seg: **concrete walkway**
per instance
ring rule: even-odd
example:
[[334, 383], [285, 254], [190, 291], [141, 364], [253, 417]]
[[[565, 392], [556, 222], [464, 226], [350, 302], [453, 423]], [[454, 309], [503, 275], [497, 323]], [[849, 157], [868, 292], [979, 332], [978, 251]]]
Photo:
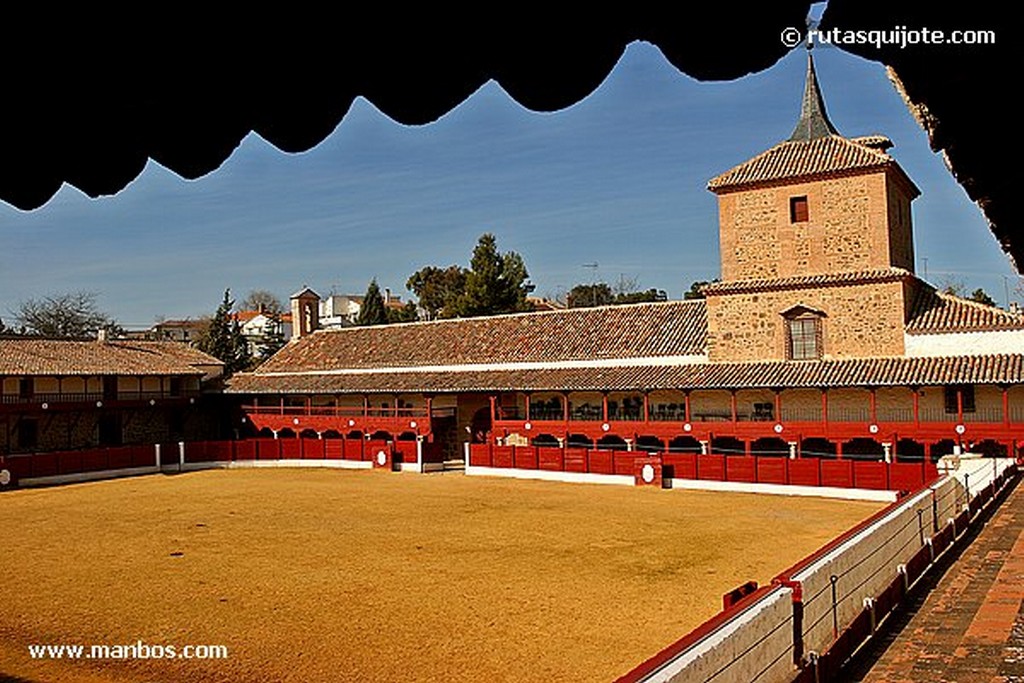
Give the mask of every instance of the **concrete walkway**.
[[903, 612], [893, 615], [892, 635], [870, 645], [850, 672], [847, 680], [870, 683], [935, 682], [973, 683], [1024, 682], [1024, 499], [1024, 485], [1018, 484], [958, 558], [952, 558], [944, 574], [925, 578], [935, 587], [925, 596], [921, 590]]

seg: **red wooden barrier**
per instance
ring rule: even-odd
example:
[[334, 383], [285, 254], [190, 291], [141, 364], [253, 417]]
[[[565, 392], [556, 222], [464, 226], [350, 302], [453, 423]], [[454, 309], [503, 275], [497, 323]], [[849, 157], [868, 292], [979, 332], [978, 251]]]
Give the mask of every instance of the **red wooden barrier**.
[[262, 460], [275, 460], [280, 459], [280, 448], [281, 440], [269, 438], [257, 439], [257, 459]]
[[387, 441], [378, 439], [373, 440], [367, 440], [363, 455], [364, 460], [372, 461], [378, 451], [383, 450], [390, 452], [391, 450]]
[[396, 454], [396, 461], [402, 463], [415, 464], [417, 461], [417, 445], [415, 441], [402, 440], [394, 442], [394, 447]]
[[234, 449], [234, 459], [237, 461], [245, 461], [257, 459], [257, 440], [246, 440], [237, 442]]
[[726, 456], [724, 461], [726, 481], [735, 482], [753, 483], [757, 481], [756, 463], [757, 457], [737, 456]]
[[528, 446], [518, 446], [514, 448], [514, 462], [513, 466], [518, 469], [537, 469], [538, 465], [538, 451], [543, 450], [550, 450], [547, 448], [540, 448]]
[[324, 439], [325, 458], [330, 459], [342, 459], [344, 456], [344, 451], [345, 439], [333, 438], [331, 439]]
[[601, 474], [614, 474], [613, 451], [597, 450], [588, 450], [589, 472]]
[[345, 439], [343, 449], [344, 459], [349, 460], [363, 460], [363, 447], [364, 443], [362, 439], [355, 438], [357, 439]]
[[922, 472], [923, 468], [919, 463], [901, 462], [895, 462], [890, 465], [889, 486], [892, 490], [901, 491], [912, 491], [918, 489], [925, 483]]
[[57, 468], [57, 473], [62, 474], [76, 473], [83, 471], [83, 457], [82, 452], [69, 451], [71, 452], [61, 452], [56, 454]]
[[155, 446], [151, 445], [137, 445], [132, 447], [131, 452], [132, 467], [150, 467], [155, 465]]
[[517, 448], [513, 446], [496, 446], [491, 450], [492, 464], [493, 467], [506, 468], [513, 468], [515, 460], [515, 452]]
[[492, 448], [509, 448], [500, 446], [492, 446], [489, 444], [471, 444], [469, 456], [470, 460], [469, 464], [475, 466], [489, 467], [492, 466]]
[[[298, 438], [285, 438], [277, 440], [280, 450], [280, 459], [301, 459], [301, 454], [302, 440]], [[262, 460], [262, 452], [261, 457]]]
[[821, 486], [848, 488], [853, 487], [853, 474], [852, 461], [846, 460], [822, 460], [820, 464], [821, 466]]
[[638, 454], [634, 452], [613, 451], [613, 469], [615, 474], [620, 475], [634, 476], [634, 461]]
[[668, 453], [663, 455], [663, 467], [671, 467], [671, 478], [692, 479], [696, 479], [696, 454], [690, 453]]
[[108, 469], [126, 469], [132, 466], [132, 446], [121, 446], [108, 449]]
[[756, 481], [763, 483], [776, 484], [788, 484], [788, 474], [790, 459], [783, 457], [756, 457], [757, 475]]
[[820, 467], [823, 461], [815, 458], [787, 460], [787, 465], [789, 480], [789, 484], [793, 485], [812, 486], [821, 486]]
[[887, 490], [888, 486], [888, 478], [887, 463], [874, 461], [853, 461], [853, 487], [857, 488], [879, 490]]
[[584, 448], [566, 448], [564, 451], [564, 471], [569, 472], [585, 473], [588, 471], [587, 460], [587, 450]]
[[559, 448], [553, 448], [546, 447], [542, 448], [537, 448], [537, 465], [539, 469], [551, 471], [562, 471], [564, 468], [563, 451]]
[[698, 454], [696, 467], [697, 471], [697, 478], [703, 480], [726, 481], [725, 459], [725, 455]]
[[60, 464], [57, 453], [41, 453], [31, 456], [30, 467], [31, 477], [53, 476], [61, 473]]
[[233, 447], [236, 442], [226, 441], [216, 441], [212, 442], [207, 442], [207, 455], [210, 461], [223, 462], [230, 462], [233, 458]]
[[301, 455], [302, 459], [315, 460], [321, 460], [325, 459], [325, 440], [319, 439], [306, 438], [308, 439], [300, 439], [302, 446]]

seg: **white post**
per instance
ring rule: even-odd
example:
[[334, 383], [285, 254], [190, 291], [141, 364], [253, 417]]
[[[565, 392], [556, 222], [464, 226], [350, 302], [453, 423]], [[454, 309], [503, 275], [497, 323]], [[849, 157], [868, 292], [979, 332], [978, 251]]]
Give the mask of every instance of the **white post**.
[[416, 442], [416, 471], [422, 473], [423, 471], [423, 437], [418, 435]]
[[882, 443], [884, 454], [884, 460], [887, 464], [892, 462], [891, 452], [892, 444], [889, 442]]
[[185, 443], [182, 441], [178, 443], [179, 457], [179, 472], [183, 469], [185, 462]]
[[470, 464], [470, 444], [468, 441], [464, 443], [464, 464], [467, 468]]
[[699, 441], [701, 449], [701, 454], [708, 454], [708, 448], [709, 442], [705, 440], [700, 440], [702, 441]]
[[161, 446], [158, 442], [155, 447], [155, 465], [158, 471], [161, 467]]
[[793, 441], [788, 442], [789, 450], [789, 459], [796, 459], [797, 455], [797, 442]]

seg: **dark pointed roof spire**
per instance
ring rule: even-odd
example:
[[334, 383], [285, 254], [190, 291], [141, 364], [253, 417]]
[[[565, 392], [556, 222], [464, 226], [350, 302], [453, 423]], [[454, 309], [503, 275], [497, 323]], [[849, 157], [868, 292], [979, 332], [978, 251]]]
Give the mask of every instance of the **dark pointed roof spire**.
[[824, 102], [819, 89], [814, 68], [810, 44], [808, 44], [808, 66], [805, 89], [803, 96], [800, 119], [788, 141], [809, 141], [831, 135], [838, 135], [838, 133], [828, 118]]

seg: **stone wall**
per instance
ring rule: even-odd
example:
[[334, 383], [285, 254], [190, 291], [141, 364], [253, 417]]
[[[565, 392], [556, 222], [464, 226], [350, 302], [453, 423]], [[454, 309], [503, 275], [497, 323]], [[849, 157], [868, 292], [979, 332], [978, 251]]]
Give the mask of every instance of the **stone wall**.
[[900, 282], [891, 282], [794, 289], [783, 291], [759, 291], [712, 295], [707, 298], [709, 359], [714, 362], [784, 360], [787, 356], [787, 330], [782, 313], [799, 304], [824, 312], [822, 324], [822, 358], [851, 358], [902, 355], [904, 350], [904, 288]]
[[[719, 199], [720, 241], [723, 280], [728, 281], [867, 270], [896, 266], [913, 271], [913, 242], [909, 215], [910, 191], [893, 173], [876, 172], [773, 187], [752, 189], [722, 194]], [[808, 221], [791, 222], [790, 202], [793, 197], [807, 197]]]

